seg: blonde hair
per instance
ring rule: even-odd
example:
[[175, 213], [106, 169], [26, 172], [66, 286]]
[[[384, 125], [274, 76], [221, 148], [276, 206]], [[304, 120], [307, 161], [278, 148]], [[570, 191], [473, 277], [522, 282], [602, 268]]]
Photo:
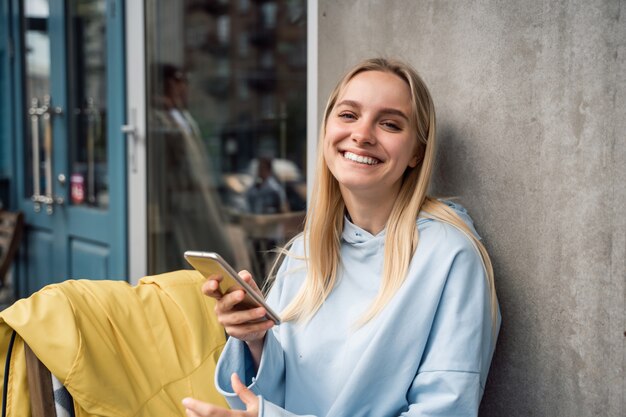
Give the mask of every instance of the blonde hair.
[[359, 322], [363, 324], [375, 317], [386, 305], [398, 290], [406, 278], [409, 265], [417, 247], [419, 238], [416, 223], [419, 214], [448, 224], [460, 230], [470, 239], [482, 258], [491, 295], [491, 313], [494, 330], [497, 318], [497, 303], [492, 266], [486, 250], [464, 221], [447, 205], [427, 195], [434, 165], [436, 140], [435, 131], [435, 111], [433, 101], [425, 84], [413, 68], [401, 62], [380, 58], [363, 61], [344, 75], [330, 95], [324, 113], [319, 138], [316, 178], [302, 236], [304, 241], [304, 258], [307, 268], [307, 278], [299, 291], [281, 314], [283, 321], [307, 321], [317, 312], [332, 290], [336, 282], [340, 260], [341, 235], [343, 230], [345, 205], [337, 182], [327, 166], [322, 152], [327, 120], [339, 96], [349, 81], [362, 72], [379, 71], [395, 74], [407, 83], [411, 92], [412, 121], [418, 143], [418, 160], [423, 156], [415, 168], [407, 168], [400, 190], [386, 224], [385, 246], [382, 280], [378, 294]]

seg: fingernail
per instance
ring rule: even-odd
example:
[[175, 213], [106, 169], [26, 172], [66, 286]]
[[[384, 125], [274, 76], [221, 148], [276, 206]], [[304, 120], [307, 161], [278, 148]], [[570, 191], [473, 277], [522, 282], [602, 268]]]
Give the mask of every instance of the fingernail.
[[191, 402], [191, 398], [185, 398], [181, 400], [182, 404], [186, 407], [189, 406]]

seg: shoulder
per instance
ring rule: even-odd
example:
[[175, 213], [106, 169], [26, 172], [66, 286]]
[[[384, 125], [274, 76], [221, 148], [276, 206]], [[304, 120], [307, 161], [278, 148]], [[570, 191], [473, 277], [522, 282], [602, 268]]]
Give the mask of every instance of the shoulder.
[[[437, 200], [440, 205], [448, 209], [447, 211], [452, 213], [456, 217], [464, 223], [468, 230], [477, 240], [482, 240], [475, 228], [473, 220], [464, 206], [458, 203], [447, 200]], [[429, 217], [426, 212], [423, 211], [419, 213], [417, 223], [418, 231], [421, 233], [423, 229], [433, 228], [433, 226], [440, 226], [439, 229], [452, 229], [456, 230], [464, 236], [470, 237], [459, 229], [440, 220]]]
[[434, 297], [447, 305], [452, 300], [453, 306], [456, 301], [464, 303], [468, 302], [475, 303], [475, 314], [481, 316], [484, 312], [483, 306], [488, 305], [489, 292], [486, 266], [481, 255], [476, 238], [472, 238], [472, 233], [469, 228], [461, 228], [436, 219], [430, 219], [419, 224], [419, 237], [417, 247], [411, 262], [409, 278], [415, 285], [426, 285], [439, 295]]
[[482, 273], [483, 265], [480, 253], [475, 243], [469, 234], [452, 225], [436, 220], [420, 225], [418, 245], [412, 260], [413, 264], [422, 266], [421, 270], [429, 271], [428, 276], [440, 276], [444, 281], [450, 272], [464, 270], [473, 273]]
[[281, 256], [280, 266], [274, 277], [268, 296], [268, 303], [277, 309], [283, 309], [291, 300], [295, 295], [306, 278], [306, 262], [304, 256], [304, 238], [301, 234], [292, 240], [291, 244], [284, 248], [284, 251], [278, 256]]
[[482, 258], [478, 249], [477, 242], [480, 238], [475, 230], [473, 222], [466, 209], [461, 205], [447, 201], [439, 201], [451, 210], [455, 218], [456, 226], [443, 219], [428, 217], [421, 212], [417, 222], [419, 238], [415, 257], [427, 259], [431, 262], [446, 265], [451, 268], [453, 265], [457, 267], [474, 269], [478, 268], [482, 270], [483, 266]]
[[276, 275], [277, 280], [283, 279], [284, 275], [289, 275], [295, 271], [293, 270], [299, 270], [305, 268], [305, 242], [303, 233], [300, 233], [284, 248], [279, 256], [283, 258], [281, 262], [280, 267]]

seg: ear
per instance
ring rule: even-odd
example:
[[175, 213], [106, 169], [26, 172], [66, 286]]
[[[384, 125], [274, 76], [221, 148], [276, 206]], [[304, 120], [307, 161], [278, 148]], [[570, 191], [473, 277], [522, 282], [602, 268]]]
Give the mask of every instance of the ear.
[[422, 162], [425, 152], [425, 146], [422, 146], [418, 145], [418, 149], [417, 149], [414, 157], [409, 161], [408, 165], [410, 168], [414, 168], [421, 162]]

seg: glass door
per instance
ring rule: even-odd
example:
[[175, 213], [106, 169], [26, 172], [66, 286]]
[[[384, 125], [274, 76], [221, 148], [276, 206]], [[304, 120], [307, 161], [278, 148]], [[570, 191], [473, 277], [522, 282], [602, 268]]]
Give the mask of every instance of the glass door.
[[148, 273], [157, 273], [187, 266], [182, 255], [185, 250], [217, 251], [238, 269], [249, 269], [258, 281], [262, 281], [272, 261], [272, 249], [283, 244], [302, 229], [306, 204], [306, 146], [307, 4], [305, 0], [281, 1], [277, 0], [187, 1], [147, 0], [146, 4], [147, 148]]
[[125, 212], [125, 155], [121, 127], [124, 112], [123, 53], [123, 41], [121, 8], [112, 0], [26, 0], [14, 3], [20, 12], [17, 31], [19, 57], [15, 71], [15, 79], [22, 86], [17, 108], [18, 126], [18, 179], [19, 204], [26, 217], [26, 252], [23, 260], [19, 283], [21, 295], [28, 294], [48, 283], [70, 278], [125, 278], [126, 267]]

